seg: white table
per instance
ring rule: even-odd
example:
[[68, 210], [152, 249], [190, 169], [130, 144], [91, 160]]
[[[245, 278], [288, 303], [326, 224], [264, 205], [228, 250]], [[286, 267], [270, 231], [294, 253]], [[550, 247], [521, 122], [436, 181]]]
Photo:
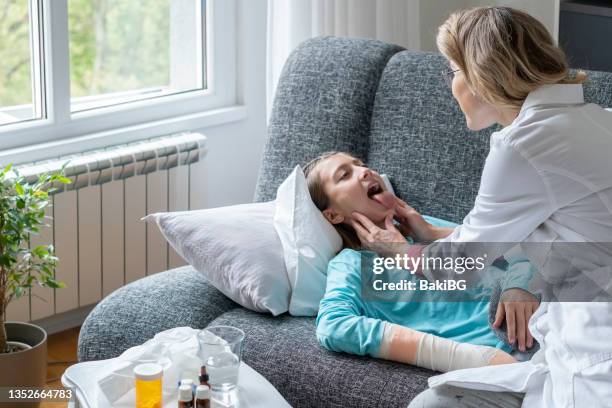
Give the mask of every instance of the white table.
[[[77, 408], [106, 408], [111, 406], [97, 384], [100, 372], [104, 371], [104, 367], [116, 359], [104, 360], [80, 363], [69, 367], [62, 376], [61, 381], [65, 387], [73, 389], [73, 397], [67, 406]], [[287, 408], [291, 407], [271, 383], [244, 362], [242, 362], [239, 370], [238, 399], [240, 408]], [[115, 404], [116, 408], [125, 407], [134, 408], [134, 391], [133, 389]], [[175, 408], [177, 404], [176, 394], [172, 396], [164, 396], [163, 408]]]

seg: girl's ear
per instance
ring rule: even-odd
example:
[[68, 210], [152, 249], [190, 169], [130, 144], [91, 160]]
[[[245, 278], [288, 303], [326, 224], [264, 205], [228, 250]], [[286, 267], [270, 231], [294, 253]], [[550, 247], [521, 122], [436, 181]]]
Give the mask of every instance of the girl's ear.
[[338, 224], [342, 223], [344, 220], [344, 216], [343, 216], [332, 209], [331, 208], [327, 208], [322, 212], [324, 216], [330, 223], [335, 225]]

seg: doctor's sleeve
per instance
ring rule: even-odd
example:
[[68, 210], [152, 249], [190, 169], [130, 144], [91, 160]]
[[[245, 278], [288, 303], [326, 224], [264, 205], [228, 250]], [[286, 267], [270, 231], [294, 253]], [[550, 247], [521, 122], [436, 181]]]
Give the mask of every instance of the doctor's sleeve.
[[502, 292], [509, 289], [519, 288], [529, 292], [529, 283], [534, 274], [535, 269], [531, 262], [528, 259], [521, 251], [519, 246], [516, 246], [504, 254], [504, 257], [508, 264], [508, 266], [501, 282], [501, 286]]
[[[448, 256], [483, 256], [476, 250], [487, 249], [485, 264], [489, 265], [497, 258], [525, 239], [554, 212], [555, 207], [545, 177], [524, 157], [504, 139], [492, 137], [491, 149], [484, 166], [479, 191], [473, 208], [458, 227], [446, 238], [436, 241], [424, 248], [422, 252], [429, 257]], [[435, 271], [423, 271], [429, 279], [435, 279]], [[460, 245], [466, 243], [483, 243], [485, 246], [471, 245]], [[458, 252], [459, 247], [463, 250]]]
[[379, 353], [385, 327], [385, 322], [379, 319], [371, 318], [364, 315], [365, 311], [361, 295], [361, 286], [360, 269], [353, 264], [332, 261], [329, 266], [326, 293], [321, 301], [316, 322], [317, 328], [316, 332], [319, 343], [324, 347], [332, 351], [343, 352], [360, 355], [369, 355], [373, 357], [380, 357]]

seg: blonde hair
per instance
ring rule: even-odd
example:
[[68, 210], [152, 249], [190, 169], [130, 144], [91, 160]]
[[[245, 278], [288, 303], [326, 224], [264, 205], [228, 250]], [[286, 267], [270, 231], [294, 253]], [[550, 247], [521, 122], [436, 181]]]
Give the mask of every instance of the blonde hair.
[[577, 84], [586, 81], [586, 72], [580, 71], [570, 79], [566, 55], [555, 43], [543, 24], [527, 13], [508, 7], [478, 7], [453, 13], [438, 29], [437, 42], [438, 49], [448, 59], [455, 63], [464, 75], [466, 83], [472, 92], [486, 102], [499, 108], [519, 108], [529, 93], [543, 85], [556, 84]]
[[[330, 201], [325, 189], [318, 170], [318, 166], [327, 159], [338, 154], [342, 154], [354, 158], [352, 154], [335, 151], [330, 151], [321, 154], [306, 164], [303, 169], [306, 179], [308, 188], [311, 198], [318, 209], [322, 212], [329, 207]], [[341, 237], [343, 242], [343, 247], [357, 250], [361, 248], [361, 243], [354, 229], [350, 226], [341, 222], [340, 224], [332, 224]]]

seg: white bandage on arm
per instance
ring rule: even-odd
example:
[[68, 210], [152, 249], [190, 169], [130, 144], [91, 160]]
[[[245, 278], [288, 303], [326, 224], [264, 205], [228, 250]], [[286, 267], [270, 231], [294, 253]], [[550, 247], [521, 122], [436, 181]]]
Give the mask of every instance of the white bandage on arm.
[[383, 337], [379, 351], [380, 358], [403, 362], [438, 371], [445, 372], [460, 369], [487, 366], [498, 350], [487, 346], [480, 346], [467, 343], [461, 343], [386, 322]]
[[383, 336], [379, 350], [378, 357], [384, 359], [389, 359], [389, 354], [391, 346], [391, 341], [393, 337], [393, 331], [395, 325], [384, 321], [384, 332]]
[[416, 365], [437, 371], [446, 372], [461, 369], [487, 366], [497, 351], [497, 349], [487, 346], [482, 346], [458, 342], [448, 339], [424, 333], [421, 339], [417, 350]]

